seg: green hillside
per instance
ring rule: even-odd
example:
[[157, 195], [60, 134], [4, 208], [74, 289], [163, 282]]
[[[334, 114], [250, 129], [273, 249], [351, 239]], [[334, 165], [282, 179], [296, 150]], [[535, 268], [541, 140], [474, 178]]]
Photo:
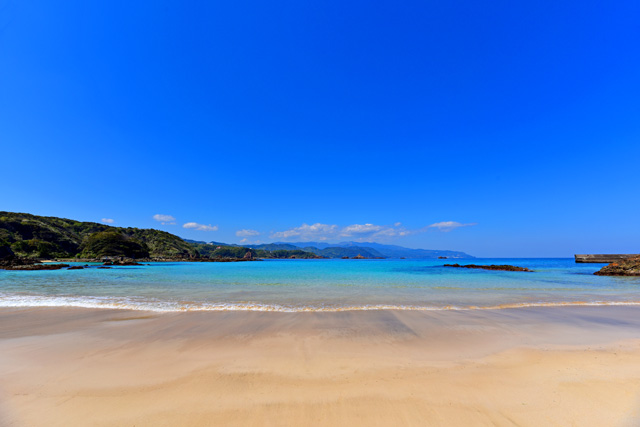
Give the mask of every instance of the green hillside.
[[360, 255], [366, 258], [373, 258], [381, 256], [374, 250], [369, 250], [369, 248], [357, 247], [350, 247], [346, 248], [340, 247], [329, 247], [321, 250], [314, 247], [306, 247], [302, 250], [312, 251], [317, 254], [324, 257], [331, 258], [338, 258], [347, 257], [352, 258], [356, 256]]
[[[296, 256], [295, 250], [313, 254], [317, 257], [324, 258], [338, 258], [347, 257], [351, 258], [358, 255], [368, 258], [384, 257], [382, 254], [374, 249], [366, 247], [329, 247], [321, 249], [315, 246], [310, 246], [300, 247], [292, 244], [282, 243], [272, 243], [268, 244], [252, 245], [250, 247], [261, 253], [260, 251], [265, 251], [272, 254], [281, 254], [276, 258], [288, 258], [292, 256], [299, 258], [314, 258], [310, 255], [302, 256]], [[285, 252], [289, 254], [285, 257]]]
[[106, 256], [125, 256], [135, 258], [195, 258], [199, 256], [197, 250], [179, 237], [161, 230], [116, 227], [90, 222], [81, 222], [62, 218], [38, 216], [24, 213], [16, 213], [0, 211], [0, 246], [9, 247], [17, 256], [32, 258], [70, 258], [74, 257], [95, 258]]

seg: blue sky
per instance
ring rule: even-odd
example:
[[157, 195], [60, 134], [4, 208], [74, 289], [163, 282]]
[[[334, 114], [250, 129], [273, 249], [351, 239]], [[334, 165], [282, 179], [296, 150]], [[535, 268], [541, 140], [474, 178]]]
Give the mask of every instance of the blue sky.
[[640, 25], [639, 1], [589, 2], [479, 2], [250, 1], [222, 2], [49, 2], [0, 2], [0, 209], [92, 221], [113, 220], [113, 225], [160, 228], [187, 238], [228, 242], [290, 240], [372, 240], [421, 248], [462, 250], [477, 256], [571, 256], [575, 253], [640, 252]]

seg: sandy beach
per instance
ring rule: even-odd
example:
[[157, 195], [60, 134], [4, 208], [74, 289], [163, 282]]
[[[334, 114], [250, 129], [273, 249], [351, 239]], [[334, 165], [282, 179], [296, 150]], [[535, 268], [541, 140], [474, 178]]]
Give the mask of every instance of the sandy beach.
[[413, 311], [389, 311], [318, 313], [211, 312], [161, 314], [141, 311], [40, 308], [0, 310], [0, 425], [31, 426], [318, 425], [526, 425], [632, 426], [640, 424], [640, 307], [569, 307], [555, 308], [425, 312]]

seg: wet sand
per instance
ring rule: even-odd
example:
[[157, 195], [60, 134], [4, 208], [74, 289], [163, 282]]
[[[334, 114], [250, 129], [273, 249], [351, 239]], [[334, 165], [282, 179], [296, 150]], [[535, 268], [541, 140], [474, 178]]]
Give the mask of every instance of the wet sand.
[[162, 314], [137, 311], [48, 308], [0, 310], [0, 426], [58, 426], [87, 425], [107, 426], [244, 425], [526, 425], [634, 426], [640, 424], [640, 307], [556, 307], [466, 311], [389, 311], [312, 313], [212, 312]]

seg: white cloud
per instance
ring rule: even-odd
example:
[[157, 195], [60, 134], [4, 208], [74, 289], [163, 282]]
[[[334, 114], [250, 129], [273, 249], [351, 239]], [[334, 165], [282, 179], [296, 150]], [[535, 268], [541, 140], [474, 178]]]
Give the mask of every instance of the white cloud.
[[159, 214], [154, 214], [153, 219], [157, 221], [162, 223], [162, 225], [173, 225], [177, 224], [175, 222], [176, 218], [171, 215]]
[[100, 220], [104, 223], [111, 224], [115, 222], [114, 219], [108, 218], [103, 218]]
[[248, 241], [248, 239], [246, 238], [244, 238], [240, 240], [240, 243], [247, 243]]
[[448, 232], [457, 228], [463, 227], [474, 226], [478, 223], [467, 223], [465, 224], [454, 221], [444, 221], [429, 225], [427, 228], [435, 228], [439, 230], [439, 231]]
[[[249, 229], [244, 229], [236, 231], [236, 236], [241, 237], [245, 237], [256, 236], [262, 234], [258, 231]], [[245, 240], [247, 239], [242, 239]]]
[[355, 224], [342, 228], [341, 236], [352, 238], [357, 241], [386, 240], [397, 237], [401, 237], [418, 232], [419, 231], [406, 230], [399, 222], [391, 226], [386, 225], [364, 224]]
[[207, 225], [201, 224], [194, 222], [188, 222], [183, 225], [183, 228], [190, 229], [194, 229], [200, 231], [216, 231], [218, 230], [218, 226]]
[[355, 224], [344, 227], [341, 231], [341, 235], [348, 237], [355, 234], [369, 234], [381, 231], [385, 227], [368, 223], [366, 224]]
[[315, 239], [322, 240], [327, 240], [338, 233], [338, 225], [333, 225], [317, 223], [310, 225], [303, 223], [300, 227], [292, 228], [284, 231], [271, 233], [269, 237], [276, 239], [292, 239], [311, 240]]
[[322, 241], [326, 240], [342, 238], [347, 238], [358, 241], [366, 241], [376, 239], [384, 240], [394, 237], [406, 236], [407, 235], [413, 233], [401, 227], [395, 226], [378, 225], [369, 223], [361, 224], [354, 224], [342, 227], [335, 225], [317, 223], [312, 225], [304, 224], [301, 226], [278, 232], [271, 232], [270, 237], [274, 239], [291, 240], [318, 240]]
[[299, 227], [292, 228], [283, 231], [273, 232], [269, 235], [273, 239], [277, 239], [293, 241], [316, 240], [322, 241], [333, 240], [348, 239], [361, 242], [383, 240], [390, 240], [415, 234], [426, 232], [432, 229], [436, 229], [440, 231], [447, 232], [457, 228], [478, 225], [475, 223], [468, 223], [464, 224], [453, 221], [445, 221], [437, 223], [418, 229], [408, 229], [402, 226], [402, 223], [397, 222], [392, 225], [379, 225], [370, 223], [360, 224], [353, 224], [342, 227], [335, 225], [317, 223], [310, 225], [304, 223]]

